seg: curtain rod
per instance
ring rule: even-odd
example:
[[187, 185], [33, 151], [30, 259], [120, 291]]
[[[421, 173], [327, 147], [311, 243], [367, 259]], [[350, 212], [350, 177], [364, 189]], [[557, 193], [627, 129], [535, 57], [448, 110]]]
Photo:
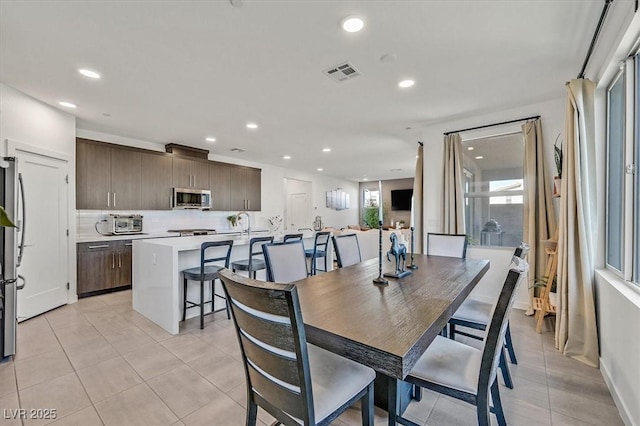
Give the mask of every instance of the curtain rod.
[[577, 77], [579, 79], [583, 79], [589, 61], [593, 52], [596, 43], [600, 32], [604, 23], [609, 8], [613, 0], [605, 0], [601, 14], [589, 47], [581, 70]]
[[518, 119], [507, 121], [474, 127], [446, 132], [443, 134], [446, 135], [463, 132], [491, 127], [520, 122], [525, 121], [538, 119], [541, 117], [539, 115]]

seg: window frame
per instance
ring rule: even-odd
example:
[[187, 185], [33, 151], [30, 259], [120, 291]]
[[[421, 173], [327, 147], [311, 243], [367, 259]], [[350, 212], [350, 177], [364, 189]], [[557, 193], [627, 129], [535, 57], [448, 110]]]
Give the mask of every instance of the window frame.
[[[640, 53], [636, 52], [628, 58], [606, 87], [606, 112], [605, 123], [606, 135], [605, 194], [605, 240], [604, 261], [605, 268], [629, 283], [637, 289], [640, 285], [640, 179], [638, 167], [640, 166], [640, 149], [635, 148], [640, 141], [640, 86], [640, 67]], [[622, 136], [623, 165], [624, 169], [622, 199], [621, 262], [620, 270], [609, 263], [609, 237], [607, 224], [609, 219], [609, 191], [610, 185], [609, 178], [610, 152], [609, 129], [610, 107], [609, 93], [611, 88], [618, 82], [621, 77], [623, 81], [624, 110], [622, 113], [624, 122]], [[630, 166], [634, 168], [633, 172], [629, 171]]]
[[[515, 190], [499, 191], [482, 190], [480, 191], [469, 191], [466, 184], [469, 183], [469, 187], [473, 186], [473, 183], [468, 181], [469, 178], [473, 179], [475, 175], [474, 171], [470, 170], [463, 165], [463, 207], [465, 210], [465, 233], [474, 241], [472, 232], [469, 228], [473, 218], [469, 217], [475, 213], [475, 204], [469, 202], [475, 199], [486, 199], [489, 204], [492, 197], [509, 196], [519, 196], [523, 197], [522, 203], [513, 203], [522, 205], [522, 232], [524, 236], [524, 201], [525, 193], [524, 186], [526, 178], [524, 171], [524, 154], [525, 150], [524, 143], [525, 143], [524, 136], [521, 129], [513, 131], [508, 131], [502, 134], [493, 134], [485, 136], [466, 139], [461, 140], [463, 145], [468, 142], [476, 142], [482, 139], [488, 139], [495, 137], [519, 134], [522, 138], [522, 163], [521, 161], [522, 176], [517, 179], [522, 179], [523, 184], [522, 189]], [[485, 249], [494, 249], [513, 248], [509, 245], [480, 244], [481, 238], [480, 236], [477, 243], [470, 242], [470, 246]], [[467, 214], [468, 209], [471, 213], [471, 215]], [[507, 180], [517, 180], [511, 178]], [[487, 185], [491, 181], [486, 181]]]

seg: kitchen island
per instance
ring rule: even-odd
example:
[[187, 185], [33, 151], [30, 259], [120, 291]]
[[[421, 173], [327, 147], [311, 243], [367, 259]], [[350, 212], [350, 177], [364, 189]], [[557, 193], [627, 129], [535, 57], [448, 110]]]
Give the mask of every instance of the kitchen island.
[[[133, 309], [154, 322], [171, 334], [178, 334], [180, 322], [182, 318], [183, 280], [182, 271], [188, 268], [200, 266], [200, 247], [203, 242], [230, 240], [234, 242], [231, 254], [231, 261], [248, 258], [249, 254], [249, 240], [246, 235], [209, 235], [200, 236], [133, 240]], [[199, 285], [190, 282], [188, 289], [188, 300], [199, 301]], [[305, 232], [303, 240], [304, 248], [313, 248], [314, 232]], [[213, 248], [207, 252], [214, 256], [225, 255], [225, 248]], [[331, 269], [334, 260], [330, 243], [327, 255], [328, 268]], [[187, 318], [199, 315], [199, 307], [187, 310]], [[224, 300], [217, 299], [214, 306], [216, 310], [224, 307]], [[266, 280], [265, 270], [257, 271], [257, 279]], [[223, 294], [220, 281], [216, 281], [216, 294]], [[205, 282], [205, 300], [210, 292], [210, 285]], [[269, 235], [263, 232], [251, 236], [255, 237]], [[211, 305], [207, 305], [204, 313], [211, 312]]]

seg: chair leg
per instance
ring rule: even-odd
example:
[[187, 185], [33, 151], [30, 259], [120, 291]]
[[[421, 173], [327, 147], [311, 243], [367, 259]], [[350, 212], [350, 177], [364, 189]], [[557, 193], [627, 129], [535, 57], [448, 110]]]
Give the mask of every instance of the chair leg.
[[204, 281], [201, 280], [200, 283], [200, 329], [204, 329], [204, 308], [205, 304], [204, 295]]
[[505, 342], [506, 348], [508, 352], [510, 360], [512, 364], [517, 365], [517, 361], [513, 344], [510, 331], [510, 325], [508, 322], [505, 335]]
[[499, 426], [506, 426], [507, 424], [504, 414], [499, 393], [499, 388], [497, 378], [493, 383], [491, 387], [491, 396], [493, 404], [493, 411], [497, 417], [497, 421]]
[[187, 278], [184, 278], [183, 283], [183, 312], [182, 321], [185, 321], [186, 317], [187, 295]]
[[455, 328], [455, 324], [451, 323], [449, 323], [449, 337], [451, 340], [455, 340], [456, 329]]
[[372, 381], [368, 386], [366, 394], [361, 398], [362, 426], [374, 426], [374, 384]]
[[412, 398], [417, 401], [421, 401], [422, 397], [422, 388], [419, 386], [414, 384], [413, 387], [413, 393]]
[[503, 378], [505, 383], [505, 386], [510, 389], [513, 389], [513, 383], [508, 365], [506, 361], [506, 355], [505, 350], [503, 345], [501, 352], [499, 362], [499, 367], [502, 373]]
[[249, 400], [247, 404], [246, 421], [246, 425], [249, 426], [255, 426], [257, 421], [257, 411], [258, 407], [253, 401]]

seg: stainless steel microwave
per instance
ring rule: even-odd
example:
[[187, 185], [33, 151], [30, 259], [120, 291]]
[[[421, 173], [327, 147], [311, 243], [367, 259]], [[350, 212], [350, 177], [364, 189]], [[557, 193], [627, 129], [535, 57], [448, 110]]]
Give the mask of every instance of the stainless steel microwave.
[[173, 209], [189, 209], [210, 210], [212, 207], [211, 190], [203, 190], [183, 188], [174, 188], [173, 193]]

